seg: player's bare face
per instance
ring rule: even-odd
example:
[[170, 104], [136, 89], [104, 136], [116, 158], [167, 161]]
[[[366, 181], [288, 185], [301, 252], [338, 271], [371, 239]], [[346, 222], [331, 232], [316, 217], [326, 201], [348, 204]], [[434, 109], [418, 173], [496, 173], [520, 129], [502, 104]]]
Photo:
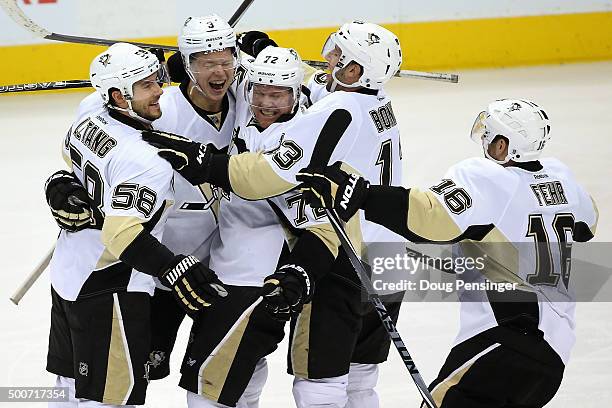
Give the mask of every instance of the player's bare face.
[[257, 121], [261, 127], [266, 128], [278, 120], [280, 116], [291, 112], [293, 105], [293, 93], [292, 88], [258, 84], [254, 84], [250, 101], [252, 111]]
[[215, 101], [220, 101], [225, 95], [233, 80], [236, 61], [232, 52], [229, 48], [224, 50], [210, 53], [200, 53], [192, 54], [190, 61], [190, 68], [195, 78], [205, 97]]
[[131, 102], [133, 111], [141, 117], [148, 120], [153, 121], [161, 117], [162, 113], [159, 103], [160, 97], [163, 92], [161, 87], [157, 80], [157, 72], [148, 77], [135, 83], [133, 87], [134, 96]]
[[[327, 62], [328, 66], [328, 71], [326, 81], [326, 89], [330, 92], [333, 85], [333, 80], [332, 73], [339, 61], [342, 53], [341, 49], [337, 46], [336, 46], [324, 56]], [[349, 84], [356, 81], [347, 78], [346, 73], [351, 64], [350, 64], [340, 69], [336, 74], [336, 78], [341, 82]]]

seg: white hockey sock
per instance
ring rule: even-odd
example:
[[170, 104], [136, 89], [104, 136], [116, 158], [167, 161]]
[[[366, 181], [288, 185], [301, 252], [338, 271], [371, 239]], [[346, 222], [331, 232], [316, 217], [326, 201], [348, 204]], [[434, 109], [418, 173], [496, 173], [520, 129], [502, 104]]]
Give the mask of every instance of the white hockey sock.
[[320, 379], [309, 379], [295, 378], [293, 385], [293, 393], [297, 408], [344, 408], [348, 401], [347, 392], [348, 374], [343, 376]]
[[77, 399], [75, 396], [75, 380], [71, 378], [61, 376], [57, 376], [55, 387], [64, 387], [68, 388], [69, 400], [65, 402], [50, 402], [48, 405], [49, 408], [134, 408], [134, 405], [114, 405], [106, 404], [95, 401], [83, 399]]
[[64, 402], [49, 402], [48, 405], [49, 408], [78, 408], [78, 401], [75, 397], [75, 380], [71, 378], [60, 376], [56, 377], [55, 387], [66, 387], [68, 390], [68, 401]]
[[375, 389], [378, 379], [378, 364], [365, 364], [351, 363], [349, 372], [347, 392], [348, 394], [348, 403], [346, 408], [379, 408], [379, 400]]
[[229, 408], [228, 406], [211, 400], [204, 397], [193, 392], [187, 391], [187, 404], [188, 408]]
[[262, 357], [256, 365], [254, 373], [238, 403], [236, 408], [259, 408], [259, 399], [268, 376], [268, 368], [266, 359]]

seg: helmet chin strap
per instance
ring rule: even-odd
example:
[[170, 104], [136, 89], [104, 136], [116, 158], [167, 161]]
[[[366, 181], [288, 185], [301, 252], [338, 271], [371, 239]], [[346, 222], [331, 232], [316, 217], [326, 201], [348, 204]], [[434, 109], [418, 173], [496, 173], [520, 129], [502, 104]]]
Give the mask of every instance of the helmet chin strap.
[[[347, 84], [339, 80], [336, 76], [338, 72], [344, 68], [340, 68], [336, 65], [332, 71], [331, 75], [332, 77], [332, 83], [331, 87], [330, 92], [334, 92], [336, 89], [337, 85], [339, 85], [346, 88], [354, 88], [361, 87], [358, 82], [356, 82], [352, 84]], [[347, 67], [350, 63], [349, 61], [349, 63], [344, 66]]]
[[123, 108], [116, 106], [110, 105], [109, 103], [108, 108], [127, 113], [131, 117], [144, 123], [148, 125], [152, 125], [152, 121], [144, 118], [138, 115], [132, 108], [131, 100], [127, 99], [126, 98], [127, 105], [128, 103], [128, 108]]
[[501, 165], [505, 164], [510, 160], [509, 155], [510, 154], [507, 154], [505, 159], [500, 161], [491, 156], [488, 151], [489, 143], [487, 143], [483, 138], [483, 144], [482, 144], [485, 157], [486, 158], [496, 163]]

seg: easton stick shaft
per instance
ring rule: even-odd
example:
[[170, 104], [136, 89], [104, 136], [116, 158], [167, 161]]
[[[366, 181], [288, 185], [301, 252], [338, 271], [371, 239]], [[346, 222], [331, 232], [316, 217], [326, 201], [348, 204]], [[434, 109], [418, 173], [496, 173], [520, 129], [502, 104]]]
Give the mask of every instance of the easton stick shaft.
[[[456, 74], [436, 73], [419, 71], [407, 70], [400, 70], [394, 75], [397, 77], [408, 78], [421, 79], [441, 81], [445, 82], [454, 83], [458, 83], [460, 77]], [[304, 60], [303, 62], [315, 68], [325, 70], [328, 68], [327, 63], [322, 61]]]
[[64, 81], [56, 81], [9, 85], [0, 85], [0, 94], [9, 93], [39, 91], [50, 90], [67, 89], [71, 89], [91, 87], [91, 82], [88, 80], [66, 80]]

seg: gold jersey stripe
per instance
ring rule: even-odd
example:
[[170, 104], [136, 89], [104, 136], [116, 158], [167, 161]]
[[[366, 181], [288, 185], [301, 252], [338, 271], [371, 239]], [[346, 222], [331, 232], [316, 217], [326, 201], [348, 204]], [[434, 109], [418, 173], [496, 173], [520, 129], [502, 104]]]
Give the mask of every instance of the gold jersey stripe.
[[125, 405], [130, 395], [134, 385], [134, 381], [128, 345], [124, 329], [118, 296], [115, 292], [113, 295], [113, 308], [112, 327], [110, 343], [108, 353], [108, 358], [106, 374], [106, 379], [102, 403], [117, 405]]
[[407, 226], [410, 231], [424, 238], [435, 241], [449, 241], [461, 235], [461, 230], [432, 192], [427, 191], [423, 192], [416, 188], [411, 188], [409, 196], [409, 200], [407, 220]]
[[[109, 254], [118, 260], [123, 252], [144, 229], [142, 225], [143, 220], [137, 217], [129, 216], [107, 216], [104, 221], [101, 238], [102, 242], [105, 246]], [[110, 259], [109, 255], [103, 254], [98, 263], [103, 262], [108, 262]]]
[[291, 358], [292, 368], [294, 376], [301, 378], [308, 378], [309, 343], [310, 324], [312, 309], [312, 304], [309, 303], [304, 305], [302, 310], [298, 317], [294, 331], [290, 353], [291, 353]]
[[249, 200], [256, 200], [279, 195], [292, 189], [296, 186], [286, 181], [276, 174], [264, 157], [262, 152], [248, 152], [237, 155], [231, 156], [229, 162], [229, 178], [232, 189], [239, 197]]

